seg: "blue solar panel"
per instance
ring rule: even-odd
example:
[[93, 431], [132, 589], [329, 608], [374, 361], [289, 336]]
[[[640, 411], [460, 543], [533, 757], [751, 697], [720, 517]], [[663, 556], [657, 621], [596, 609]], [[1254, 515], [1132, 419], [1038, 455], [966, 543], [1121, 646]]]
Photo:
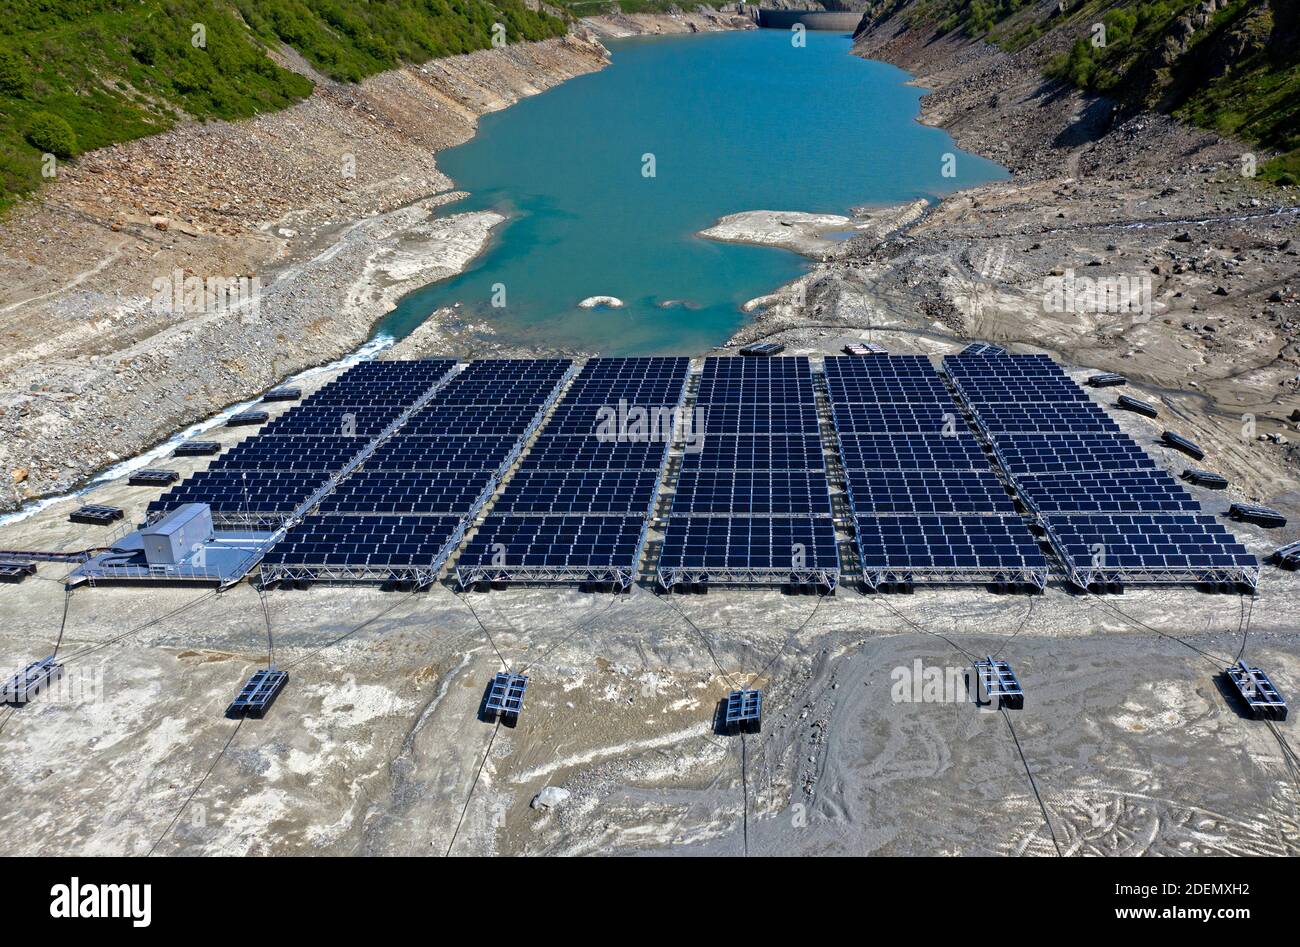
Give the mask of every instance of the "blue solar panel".
[[851, 470], [847, 472], [847, 482], [853, 508], [856, 514], [914, 514], [919, 513], [996, 514], [1015, 515], [1015, 507], [1002, 484], [992, 472], [987, 470], [979, 471], [945, 472], [921, 471], [873, 471]]
[[514, 516], [495, 513], [488, 516], [475, 537], [466, 545], [457, 562], [458, 570], [474, 567], [519, 569], [546, 567], [561, 569], [634, 568], [645, 519], [643, 515], [627, 516], [583, 515]]
[[683, 463], [683, 470], [815, 470], [824, 468], [825, 460], [819, 437], [810, 435], [741, 436], [726, 435], [713, 435], [705, 438], [698, 451], [686, 453]]
[[936, 434], [840, 434], [841, 456], [846, 469], [883, 470], [989, 470], [989, 462], [973, 435], [964, 431], [953, 437]]
[[264, 564], [275, 565], [391, 569], [432, 566], [443, 554], [461, 522], [460, 516], [346, 515], [322, 515], [308, 517], [288, 532], [283, 540], [271, 549], [263, 559]]
[[1042, 514], [1081, 513], [1200, 512], [1200, 505], [1166, 471], [1150, 471], [1054, 474], [1020, 478], [1018, 482], [1020, 493], [1033, 509]]
[[672, 502], [673, 515], [692, 514], [698, 515], [731, 513], [811, 516], [831, 516], [828, 483], [821, 471], [704, 471], [690, 470], [683, 472], [676, 486]]
[[1211, 516], [1190, 514], [1172, 515], [1134, 515], [1047, 516], [1044, 523], [1060, 540], [1059, 548], [1073, 565], [1086, 568], [1183, 571], [1210, 568], [1254, 568], [1259, 562]]
[[838, 570], [838, 557], [833, 524], [829, 518], [795, 517], [782, 518], [749, 516], [717, 517], [672, 516], [669, 520], [659, 564], [660, 571], [678, 569], [730, 571], [761, 570], [789, 575], [799, 571], [826, 569]]
[[852, 404], [834, 403], [833, 408], [834, 423], [839, 433], [912, 433], [957, 435], [968, 430], [954, 402], [949, 399], [943, 402], [930, 404], [916, 403], [886, 403]]
[[924, 572], [964, 570], [991, 573], [1038, 569], [1045, 577], [1048, 561], [1018, 516], [948, 515], [899, 515], [895, 516], [856, 516], [855, 522], [862, 565], [865, 571], [875, 573], [887, 571], [916, 574], [919, 579]]

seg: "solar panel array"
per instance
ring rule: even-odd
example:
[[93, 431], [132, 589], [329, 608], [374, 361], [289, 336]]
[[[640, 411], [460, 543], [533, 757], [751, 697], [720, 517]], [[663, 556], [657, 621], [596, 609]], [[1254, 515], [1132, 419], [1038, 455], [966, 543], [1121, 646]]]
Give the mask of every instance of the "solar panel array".
[[674, 492], [657, 577], [666, 588], [681, 583], [773, 584], [834, 587], [840, 574], [811, 367], [805, 357], [761, 358], [722, 358], [706, 359], [696, 402], [697, 414], [703, 413], [704, 437], [688, 445]]
[[[264, 580], [316, 578], [431, 582], [536, 426], [572, 367], [566, 359], [492, 359], [475, 361], [452, 378], [329, 494], [262, 559]], [[329, 438], [316, 437], [321, 450], [329, 450]], [[404, 387], [392, 396], [393, 402], [409, 396]]]
[[1040, 588], [1046, 583], [1047, 562], [961, 415], [942, 379], [926, 357], [916, 354], [826, 357], [827, 385], [843, 463], [864, 581], [870, 588], [917, 583], [1029, 584]]
[[1195, 499], [1114, 422], [1058, 365], [1045, 355], [977, 355], [946, 356], [943, 364], [1022, 500], [1036, 516], [1075, 583], [1083, 588], [1098, 584], [1211, 582], [1256, 584], [1259, 562], [1211, 516], [1204, 515]]
[[356, 365], [245, 440], [150, 504], [147, 512], [152, 520], [183, 504], [193, 502], [209, 504], [217, 527], [251, 525], [278, 526], [363, 450], [402, 413], [446, 378], [456, 362], [445, 359], [408, 362], [374, 361]]
[[690, 366], [687, 358], [591, 358], [579, 372], [473, 538], [466, 545], [455, 565], [461, 585], [483, 582], [554, 582], [609, 583], [626, 589], [634, 579], [666, 457], [677, 426]]

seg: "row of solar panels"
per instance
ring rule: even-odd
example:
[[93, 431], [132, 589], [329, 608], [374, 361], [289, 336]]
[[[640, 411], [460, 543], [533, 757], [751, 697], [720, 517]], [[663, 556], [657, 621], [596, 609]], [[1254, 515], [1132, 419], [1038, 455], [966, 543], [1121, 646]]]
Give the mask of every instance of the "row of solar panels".
[[699, 450], [686, 450], [670, 501], [669, 514], [657, 568], [658, 581], [665, 586], [756, 582], [833, 588], [839, 579], [840, 566], [818, 419], [816, 390], [810, 361], [805, 357], [709, 358], [704, 363], [695, 405], [704, 419], [706, 436]]
[[[520, 451], [571, 371], [572, 363], [562, 359], [476, 361], [458, 373], [320, 503], [317, 511], [292, 527], [263, 560], [263, 577], [270, 581], [324, 576], [430, 581], [440, 569]], [[480, 433], [484, 418], [491, 417], [492, 434]]]
[[[512, 581], [557, 581], [629, 586], [636, 576], [647, 527], [670, 444], [677, 432], [690, 364], [687, 358], [590, 359], [576, 376], [486, 518], [458, 558], [455, 571], [462, 585]], [[714, 449], [727, 449], [724, 441]]]
[[[217, 526], [279, 525], [373, 443], [374, 439], [411, 407], [448, 379], [456, 364], [453, 360], [439, 359], [408, 362], [366, 362], [353, 367], [212, 462], [208, 468], [182, 481], [149, 506], [147, 515], [153, 520], [182, 504], [193, 502], [208, 503]], [[357, 423], [364, 416], [365, 426]]]
[[933, 582], [1044, 586], [1048, 563], [960, 411], [946, 383], [924, 356], [878, 354], [826, 358], [825, 373], [853, 519], [855, 542], [864, 580], [869, 587]]
[[944, 358], [944, 366], [1007, 477], [1044, 530], [1075, 584], [1085, 587], [1108, 584], [1189, 582], [1245, 584], [1253, 587], [1258, 577], [1258, 561], [1213, 517], [1202, 515], [1199, 503], [1108, 416], [1060, 367], [1045, 356], [1014, 356], [1003, 353], [987, 355], [966, 354]]

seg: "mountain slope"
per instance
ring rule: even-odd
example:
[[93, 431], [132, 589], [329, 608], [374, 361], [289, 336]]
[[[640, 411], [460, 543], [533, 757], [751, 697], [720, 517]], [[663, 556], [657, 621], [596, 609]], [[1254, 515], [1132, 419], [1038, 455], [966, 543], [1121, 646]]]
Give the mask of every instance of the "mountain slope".
[[286, 107], [311, 93], [313, 81], [277, 62], [274, 54], [286, 44], [317, 71], [333, 80], [354, 81], [399, 65], [490, 47], [498, 22], [508, 43], [562, 35], [568, 26], [563, 18], [531, 9], [521, 0], [268, 0], [5, 0], [0, 27], [0, 210], [36, 187], [54, 170], [45, 153], [62, 160], [102, 146], [155, 133], [186, 119], [236, 119]]

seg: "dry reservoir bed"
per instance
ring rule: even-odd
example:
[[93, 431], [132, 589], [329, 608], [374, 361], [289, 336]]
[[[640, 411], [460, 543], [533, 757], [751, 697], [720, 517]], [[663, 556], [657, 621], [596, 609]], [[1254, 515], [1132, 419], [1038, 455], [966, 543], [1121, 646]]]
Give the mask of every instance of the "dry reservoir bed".
[[[245, 583], [219, 596], [196, 589], [97, 588], [73, 593], [60, 653], [67, 664], [65, 685], [0, 720], [0, 787], [8, 801], [0, 821], [15, 854], [516, 854], [567, 853], [868, 854], [1299, 853], [1298, 776], [1267, 724], [1243, 718], [1214, 679], [1241, 646], [1242, 599], [1187, 591], [1135, 591], [1102, 599], [1052, 589], [1034, 599], [959, 589], [870, 597], [843, 588], [832, 598], [718, 590], [702, 596], [595, 595], [566, 590], [515, 589], [458, 597], [442, 586], [418, 595], [339, 587], [266, 593], [276, 661], [291, 680], [264, 720], [231, 721], [221, 716], [241, 683], [269, 657], [266, 623], [256, 590]], [[51, 650], [64, 608], [60, 564], [47, 564], [22, 586], [0, 588], [0, 662], [11, 669]], [[1246, 653], [1290, 696], [1300, 685], [1294, 575], [1269, 568], [1253, 607]], [[966, 652], [1011, 660], [1027, 690], [1026, 708], [1006, 715], [974, 707], [961, 684]], [[531, 677], [524, 713], [515, 729], [481, 722], [476, 716], [488, 681], [504, 664]], [[762, 735], [717, 737], [710, 726], [717, 700], [741, 685], [761, 687], [766, 701]], [[529, 805], [547, 785], [570, 796], [546, 811]], [[1180, 635], [1211, 658], [1144, 628]]]

